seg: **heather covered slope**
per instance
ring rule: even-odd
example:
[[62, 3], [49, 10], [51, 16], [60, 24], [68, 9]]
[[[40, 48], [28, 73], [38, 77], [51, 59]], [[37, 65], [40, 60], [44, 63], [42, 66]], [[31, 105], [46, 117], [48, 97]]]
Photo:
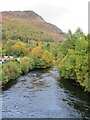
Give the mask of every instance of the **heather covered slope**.
[[[53, 42], [59, 42], [64, 41], [65, 37], [66, 34], [60, 29], [56, 26], [52, 24], [48, 23], [40, 16], [34, 12], [32, 11], [15, 11], [11, 12], [12, 11], [8, 12], [2, 12], [2, 18], [3, 28], [2, 26], [3, 30], [3, 39], [9, 39], [7, 38], [16, 39], [21, 39], [23, 42], [23, 40], [27, 40], [28, 39], [38, 41], [51, 42], [55, 41]], [[23, 35], [23, 38], [20, 37]], [[13, 35], [15, 36], [12, 36]]]

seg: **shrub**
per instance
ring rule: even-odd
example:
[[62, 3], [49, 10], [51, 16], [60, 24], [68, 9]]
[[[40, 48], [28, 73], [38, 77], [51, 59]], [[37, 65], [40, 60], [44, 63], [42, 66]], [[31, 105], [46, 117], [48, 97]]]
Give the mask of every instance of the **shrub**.
[[53, 64], [54, 63], [53, 60], [51, 53], [49, 53], [49, 52], [42, 49], [43, 48], [39, 46], [37, 47], [32, 49], [31, 54], [34, 60], [35, 64], [35, 68], [44, 68], [51, 67]]
[[21, 73], [21, 70], [19, 66], [19, 63], [15, 62], [8, 62], [4, 64], [3, 63], [2, 70], [2, 80], [3, 84], [7, 83], [9, 80], [13, 80], [17, 78]]
[[[73, 79], [77, 82], [79, 82], [81, 86], [85, 87], [85, 90], [90, 92], [90, 81], [89, 77], [88, 73], [89, 75], [88, 59], [88, 42], [83, 33], [79, 31], [81, 30], [80, 29], [76, 31], [76, 33], [70, 35], [70, 39], [69, 37], [68, 39], [65, 43], [64, 42], [62, 46], [66, 46], [63, 53], [62, 49], [61, 52], [65, 55], [61, 56], [63, 57], [59, 56], [60, 61], [59, 62], [58, 69], [62, 78], [63, 76], [66, 79]], [[74, 40], [76, 41], [73, 41]]]
[[24, 56], [24, 50], [26, 46], [26, 44], [22, 42], [17, 42], [16, 44], [11, 47], [11, 49], [13, 53], [14, 54], [18, 56]]
[[52, 55], [52, 54], [47, 51], [44, 51], [42, 55], [41, 60], [44, 64], [43, 68], [51, 67], [54, 63], [54, 61]]
[[8, 77], [8, 76], [6, 72], [2, 70], [2, 85], [6, 84], [9, 80]]
[[4, 63], [2, 67], [2, 73], [0, 71], [0, 74], [2, 74], [2, 82], [3, 85], [7, 83], [8, 81], [13, 80], [20, 76], [20, 74], [23, 74], [29, 72], [29, 70], [32, 70], [34, 66], [34, 62], [32, 58], [25, 57], [21, 59], [20, 58], [20, 63], [16, 62], [17, 61], [12, 61]]
[[34, 65], [34, 63], [33, 59], [26, 57], [22, 58], [21, 57], [20, 64], [20, 65], [22, 73], [23, 74], [29, 72], [29, 70], [33, 69]]

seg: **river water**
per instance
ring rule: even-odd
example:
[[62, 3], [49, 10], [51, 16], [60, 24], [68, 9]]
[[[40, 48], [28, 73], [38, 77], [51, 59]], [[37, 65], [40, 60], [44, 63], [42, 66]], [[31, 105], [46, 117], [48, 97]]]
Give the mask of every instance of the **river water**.
[[3, 118], [81, 118], [85, 117], [88, 118], [90, 109], [89, 99], [88, 95], [84, 93], [78, 88], [77, 88], [73, 86], [69, 82], [65, 80], [61, 80], [58, 72], [56, 68], [55, 67], [50, 69], [32, 71], [26, 75], [22, 76], [19, 77], [16, 83], [9, 87], [7, 90], [3, 91], [3, 97], [2, 110], [2, 114]]

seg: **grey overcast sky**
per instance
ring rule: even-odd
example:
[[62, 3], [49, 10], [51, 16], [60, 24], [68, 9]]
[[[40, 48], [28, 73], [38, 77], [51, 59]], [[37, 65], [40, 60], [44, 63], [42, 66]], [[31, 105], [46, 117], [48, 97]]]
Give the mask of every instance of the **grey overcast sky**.
[[73, 31], [75, 31], [77, 27], [79, 27], [86, 33], [88, 33], [88, 0], [0, 0], [0, 11], [15, 11], [22, 10], [20, 11], [27, 10], [32, 10], [37, 13], [44, 18], [44, 20], [57, 26], [65, 32], [67, 32], [69, 28], [70, 29]]

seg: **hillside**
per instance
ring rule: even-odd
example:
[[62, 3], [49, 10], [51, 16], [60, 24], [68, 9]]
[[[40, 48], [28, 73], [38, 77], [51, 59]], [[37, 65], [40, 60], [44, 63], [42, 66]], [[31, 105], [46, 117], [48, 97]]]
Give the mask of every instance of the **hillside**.
[[1, 20], [0, 23], [2, 22], [2, 28], [3, 36], [2, 35], [3, 40], [6, 39], [10, 39], [8, 38], [15, 39], [19, 39], [23, 41], [23, 40], [26, 41], [27, 39], [32, 40], [39, 41], [50, 42], [48, 41], [54, 42], [52, 41], [59, 42], [64, 41], [65, 35], [65, 33], [60, 29], [56, 26], [52, 24], [48, 23], [40, 16], [34, 12], [32, 11], [11, 11], [7, 12], [2, 12], [2, 21]]

